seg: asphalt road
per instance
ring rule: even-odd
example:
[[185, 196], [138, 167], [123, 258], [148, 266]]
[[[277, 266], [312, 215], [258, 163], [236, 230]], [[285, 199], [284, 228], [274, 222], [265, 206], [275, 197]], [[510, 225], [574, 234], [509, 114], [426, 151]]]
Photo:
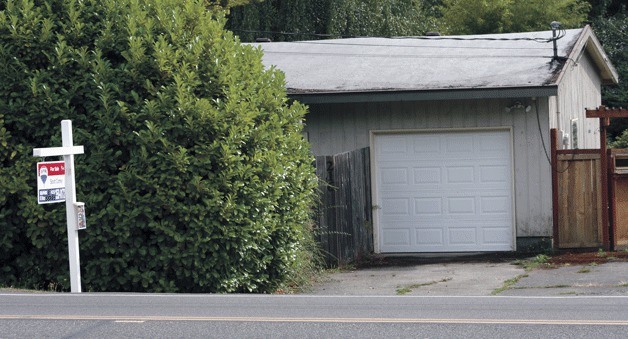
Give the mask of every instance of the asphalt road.
[[162, 338], [184, 337], [225, 338], [337, 338], [346, 337], [373, 338], [396, 337], [431, 338], [578, 338], [591, 337], [624, 338], [628, 332], [628, 297], [580, 297], [576, 296], [556, 297], [490, 297], [371, 296], [333, 296], [213, 295], [108, 294], [0, 294], [0, 338], [101, 338], [105, 337]]

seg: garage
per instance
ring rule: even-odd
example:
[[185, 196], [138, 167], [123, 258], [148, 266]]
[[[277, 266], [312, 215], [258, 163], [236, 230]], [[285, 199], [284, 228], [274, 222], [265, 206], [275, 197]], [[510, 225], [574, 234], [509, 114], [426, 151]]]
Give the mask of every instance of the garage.
[[484, 129], [435, 131], [371, 132], [371, 154], [374, 181], [373, 192], [375, 226], [374, 231], [375, 251], [379, 253], [507, 251], [515, 250], [514, 223], [512, 133], [511, 128], [501, 129]]

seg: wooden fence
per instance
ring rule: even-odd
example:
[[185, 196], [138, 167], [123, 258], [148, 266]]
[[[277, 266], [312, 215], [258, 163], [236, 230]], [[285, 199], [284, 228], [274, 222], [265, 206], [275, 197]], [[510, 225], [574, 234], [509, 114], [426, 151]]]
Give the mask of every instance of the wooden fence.
[[596, 149], [566, 150], [557, 150], [556, 131], [552, 130], [552, 160], [554, 219], [554, 246], [561, 249], [570, 248], [598, 248], [604, 245], [604, 240], [607, 236], [604, 231], [602, 200], [604, 192], [602, 182], [602, 170], [606, 168], [602, 165], [600, 151]]
[[327, 265], [335, 266], [354, 261], [358, 261], [373, 252], [373, 231], [371, 211], [370, 157], [369, 148], [365, 148], [354, 151], [330, 156], [316, 156], [316, 169], [319, 179], [320, 201], [317, 215], [318, 225], [316, 231], [317, 237], [325, 257]]

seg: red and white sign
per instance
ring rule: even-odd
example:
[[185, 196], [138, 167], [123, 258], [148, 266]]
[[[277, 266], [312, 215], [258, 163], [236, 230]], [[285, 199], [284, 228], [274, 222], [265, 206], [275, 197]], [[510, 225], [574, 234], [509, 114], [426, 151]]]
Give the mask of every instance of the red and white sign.
[[65, 201], [65, 161], [55, 161], [53, 162], [37, 162], [38, 203], [43, 204], [61, 202]]

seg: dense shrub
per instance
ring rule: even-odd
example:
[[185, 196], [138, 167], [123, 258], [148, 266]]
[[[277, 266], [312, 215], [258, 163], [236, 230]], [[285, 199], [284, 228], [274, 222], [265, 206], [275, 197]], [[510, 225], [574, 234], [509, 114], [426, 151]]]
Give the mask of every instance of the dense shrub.
[[240, 44], [224, 27], [223, 14], [208, 11], [203, 0], [0, 0], [0, 177], [0, 284], [63, 290], [69, 289], [64, 204], [37, 205], [35, 197], [35, 169], [32, 148], [60, 146], [60, 120], [73, 119], [75, 144], [85, 146], [85, 154], [76, 156], [77, 200], [86, 202], [88, 229], [80, 232], [82, 274], [84, 290], [105, 291], [269, 292], [286, 280], [300, 248], [315, 183], [309, 149], [301, 135], [304, 106], [287, 102], [281, 73], [263, 68], [260, 51]]

